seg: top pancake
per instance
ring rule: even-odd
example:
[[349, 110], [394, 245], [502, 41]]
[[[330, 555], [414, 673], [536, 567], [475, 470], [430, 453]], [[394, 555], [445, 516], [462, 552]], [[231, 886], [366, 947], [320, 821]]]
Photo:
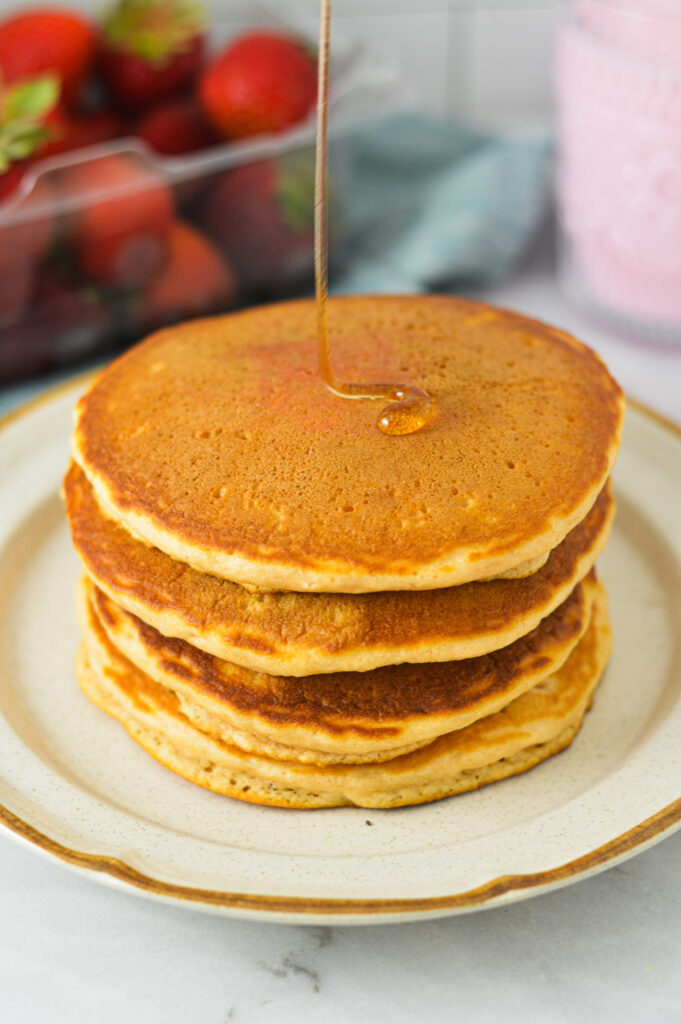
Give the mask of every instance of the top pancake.
[[439, 588], [492, 576], [548, 552], [587, 514], [609, 473], [618, 448], [623, 408], [621, 392], [596, 355], [568, 335], [519, 315], [452, 297], [336, 297], [329, 307], [333, 361], [339, 378], [357, 380], [392, 380], [424, 386], [434, 399], [436, 413], [427, 428], [406, 437], [389, 437], [376, 430], [377, 405], [335, 398], [323, 385], [317, 372], [314, 304], [308, 300], [260, 308], [163, 330], [121, 357], [99, 377], [77, 406], [73, 452], [92, 484], [102, 509], [137, 537], [197, 569], [256, 588], [348, 592]]

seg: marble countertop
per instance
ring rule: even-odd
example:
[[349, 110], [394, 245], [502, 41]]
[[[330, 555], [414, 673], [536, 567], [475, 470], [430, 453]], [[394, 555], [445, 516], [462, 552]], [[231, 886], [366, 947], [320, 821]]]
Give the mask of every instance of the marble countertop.
[[[298, 927], [231, 920], [140, 899], [85, 880], [0, 833], [0, 1020], [5, 1024], [148, 1024], [255, 1022], [390, 1022], [403, 1021], [550, 1024], [645, 1022], [663, 1024], [681, 1020], [681, 973], [677, 967], [681, 934], [681, 836], [680, 832], [633, 859], [578, 884], [502, 909], [426, 922], [375, 927]], [[551, 321], [572, 331], [600, 351], [627, 392], [670, 418], [681, 421], [681, 345], [674, 353], [626, 342], [569, 307], [557, 292], [551, 273], [540, 266], [522, 272], [484, 297]], [[36, 387], [0, 391], [0, 407], [9, 408]]]

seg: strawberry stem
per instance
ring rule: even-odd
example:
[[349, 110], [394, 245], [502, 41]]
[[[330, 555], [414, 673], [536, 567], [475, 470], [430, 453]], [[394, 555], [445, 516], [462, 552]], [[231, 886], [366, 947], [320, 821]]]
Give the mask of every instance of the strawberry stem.
[[60, 86], [58, 79], [52, 75], [24, 81], [3, 90], [0, 96], [0, 173], [4, 173], [12, 163], [25, 159], [36, 151], [40, 145], [50, 138], [50, 131], [44, 124], [42, 119], [55, 107], [59, 98]]
[[103, 33], [109, 45], [116, 49], [135, 55], [152, 64], [163, 64], [176, 54], [183, 51], [189, 43], [203, 32], [206, 24], [205, 4], [196, 0], [119, 0], [105, 15], [103, 22]]

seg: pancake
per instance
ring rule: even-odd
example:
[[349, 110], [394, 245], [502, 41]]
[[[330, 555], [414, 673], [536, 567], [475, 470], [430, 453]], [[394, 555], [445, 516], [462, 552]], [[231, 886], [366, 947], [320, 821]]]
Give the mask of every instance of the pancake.
[[178, 637], [211, 654], [253, 670], [280, 675], [305, 675], [345, 671], [365, 671], [391, 663], [445, 661], [475, 657], [506, 646], [533, 629], [562, 602], [590, 569], [607, 542], [615, 508], [608, 483], [583, 521], [553, 550], [545, 566], [523, 580], [470, 583], [440, 590], [351, 594], [320, 594], [288, 593], [253, 595], [240, 586], [177, 563], [158, 549], [142, 544], [100, 511], [86, 477], [78, 466], [72, 463], [64, 482], [64, 492], [74, 543], [92, 580], [114, 601], [168, 637]]
[[102, 511], [138, 538], [195, 569], [258, 589], [355, 593], [448, 587], [492, 576], [529, 564], [552, 549], [587, 515], [609, 475], [619, 443], [623, 409], [622, 394], [597, 355], [565, 333], [514, 313], [450, 297], [339, 297], [329, 303], [334, 364], [341, 379], [411, 381], [429, 390], [437, 411], [428, 427], [406, 438], [386, 436], [376, 429], [377, 405], [340, 399], [324, 388], [317, 371], [314, 303], [308, 300], [252, 309], [224, 317], [186, 323], [157, 333], [119, 358], [98, 378], [78, 404], [72, 454], [92, 484]]
[[[598, 587], [593, 571], [571, 594], [566, 601], [529, 634], [500, 651], [485, 656], [453, 662], [390, 666], [362, 673], [350, 672], [301, 677], [282, 677], [253, 672], [200, 651], [184, 641], [168, 638], [119, 607], [85, 578], [81, 586], [79, 602], [81, 623], [86, 637], [103, 638], [147, 676], [190, 706], [196, 705], [224, 721], [229, 728], [304, 751], [309, 760], [318, 751], [347, 759], [364, 759], [437, 737], [494, 713], [561, 667], [587, 628]], [[101, 675], [106, 659], [97, 668]]]
[[546, 563], [550, 555], [550, 550], [539, 555], [503, 572], [500, 572], [485, 578], [486, 580], [507, 579], [521, 579], [533, 574]]
[[[609, 656], [611, 643], [604, 590], [597, 584], [590, 626], [562, 667], [496, 713], [441, 737], [417, 750], [381, 764], [314, 766], [250, 754], [195, 727], [182, 711], [176, 695], [147, 676], [118, 652], [101, 631], [89, 635], [78, 658], [78, 677], [85, 694], [121, 722], [133, 738], [167, 768], [213, 791], [251, 802], [286, 807], [309, 808], [348, 805], [377, 808], [423, 803], [468, 790], [528, 769], [569, 744], [579, 728]], [[99, 649], [102, 664], [95, 669], [91, 652]]]

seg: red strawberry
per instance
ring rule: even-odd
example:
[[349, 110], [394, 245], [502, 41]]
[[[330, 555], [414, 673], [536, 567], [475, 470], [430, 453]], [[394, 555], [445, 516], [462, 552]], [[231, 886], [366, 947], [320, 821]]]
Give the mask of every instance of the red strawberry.
[[0, 218], [0, 265], [25, 255], [35, 264], [44, 257], [51, 245], [55, 235], [56, 207], [56, 199], [54, 186], [50, 180], [44, 176], [39, 176], [28, 193], [12, 203]]
[[[29, 154], [33, 157], [45, 157], [105, 141], [120, 136], [123, 132], [123, 124], [118, 116], [110, 112], [102, 111], [84, 115], [70, 115], [57, 100], [58, 83], [54, 78], [27, 80], [6, 90], [0, 98], [3, 114], [0, 124], [0, 169], [18, 155]], [[17, 102], [14, 96], [18, 93], [26, 94], [21, 101], [21, 113], [17, 113]], [[49, 96], [54, 96], [53, 104], [49, 109], [45, 109]]]
[[11, 164], [4, 173], [0, 174], [0, 203], [11, 196], [18, 187], [21, 182], [26, 171], [30, 165], [31, 161], [25, 160], [18, 163]]
[[267, 160], [242, 166], [221, 176], [208, 196], [203, 211], [203, 222], [235, 268], [238, 278], [247, 285], [274, 291], [285, 283], [294, 281], [310, 271], [313, 258], [313, 166], [309, 154], [302, 153], [281, 158], [277, 161]]
[[65, 118], [59, 126], [54, 140], [48, 144], [47, 148], [40, 151], [40, 155], [45, 155], [71, 151], [102, 143], [119, 137], [124, 134], [124, 126], [122, 121], [114, 112], [103, 110], [75, 117]]
[[93, 288], [78, 289], [62, 281], [49, 271], [42, 271], [39, 276], [30, 312], [26, 312], [21, 321], [0, 330], [0, 380], [45, 370], [54, 365], [82, 357], [99, 349], [109, 341], [113, 326], [110, 303], [102, 301]]
[[31, 296], [35, 267], [47, 251], [52, 241], [55, 221], [52, 186], [43, 178], [38, 178], [28, 194], [18, 194], [18, 189], [31, 162], [27, 157], [43, 148], [48, 137], [45, 122], [58, 98], [58, 84], [55, 78], [47, 77], [33, 81], [20, 82], [4, 89], [0, 95], [0, 198], [6, 200], [6, 206], [0, 214], [0, 320], [11, 320], [21, 316]]
[[203, 30], [204, 24], [203, 5], [193, 0], [119, 0], [104, 21], [100, 45], [99, 66], [103, 78], [113, 97], [124, 106], [131, 108], [145, 107], [165, 98], [190, 89], [198, 73], [204, 46]]
[[262, 31], [242, 36], [209, 64], [201, 76], [199, 93], [206, 115], [223, 138], [238, 138], [261, 133], [280, 131], [304, 119], [316, 102], [316, 61], [298, 41], [274, 32]]
[[[0, 320], [20, 317], [30, 300], [35, 268], [47, 252], [53, 240], [55, 223], [54, 189], [45, 178], [39, 177], [28, 194], [13, 198], [8, 197], [7, 208], [0, 211]], [[25, 168], [19, 167], [22, 177]]]
[[46, 136], [45, 141], [40, 144], [33, 153], [34, 157], [46, 157], [64, 151], [63, 143], [68, 130], [69, 116], [63, 106], [58, 104], [43, 118], [42, 123]]
[[42, 319], [36, 323], [31, 323], [24, 320], [11, 324], [3, 325], [0, 331], [0, 382], [17, 378], [22, 376], [47, 371], [53, 364], [49, 342], [49, 331]]
[[25, 160], [30, 156], [44, 154], [53, 136], [58, 132], [63, 117], [58, 106], [59, 86], [57, 79], [51, 75], [40, 78], [25, 81], [0, 89], [0, 173], [5, 173], [11, 165]]
[[130, 155], [116, 155], [80, 163], [64, 169], [62, 177], [62, 191], [64, 199], [75, 207], [70, 224], [73, 245], [80, 268], [89, 279], [102, 284], [128, 286], [141, 285], [150, 280], [165, 264], [174, 211], [171, 192], [160, 175]]
[[31, 298], [36, 266], [45, 254], [53, 239], [54, 215], [51, 205], [53, 191], [45, 181], [39, 178], [30, 194], [12, 203], [10, 208], [0, 216], [0, 322], [18, 318], [23, 314]]
[[[111, 304], [102, 297], [92, 286], [78, 288], [62, 280], [49, 270], [43, 270], [40, 275], [32, 305], [30, 323], [37, 329], [41, 324], [47, 337], [50, 351], [56, 362], [63, 362], [89, 354], [107, 341], [112, 330]], [[49, 330], [45, 332], [44, 327], [49, 324]]]
[[[0, 257], [0, 333], [4, 327], [5, 322], [18, 319], [26, 308], [29, 302], [32, 290], [33, 280], [33, 266], [31, 260], [22, 255], [8, 261]], [[0, 245], [4, 245], [5, 240], [0, 227]]]
[[190, 97], [171, 100], [154, 108], [141, 119], [134, 133], [149, 143], [154, 150], [165, 155], [180, 155], [204, 149], [216, 143], [216, 136], [206, 121], [202, 111], [194, 99]]
[[76, 13], [58, 8], [37, 8], [9, 17], [0, 24], [0, 66], [3, 82], [8, 84], [46, 73], [53, 73], [60, 81], [62, 98], [67, 103], [72, 103], [78, 98], [90, 68], [95, 53], [96, 33], [91, 23]]
[[236, 300], [236, 283], [232, 271], [216, 247], [204, 235], [188, 224], [177, 221], [172, 230], [168, 263], [163, 271], [147, 288], [143, 294], [140, 321], [144, 329], [148, 330], [176, 320], [197, 316], [231, 307]]

